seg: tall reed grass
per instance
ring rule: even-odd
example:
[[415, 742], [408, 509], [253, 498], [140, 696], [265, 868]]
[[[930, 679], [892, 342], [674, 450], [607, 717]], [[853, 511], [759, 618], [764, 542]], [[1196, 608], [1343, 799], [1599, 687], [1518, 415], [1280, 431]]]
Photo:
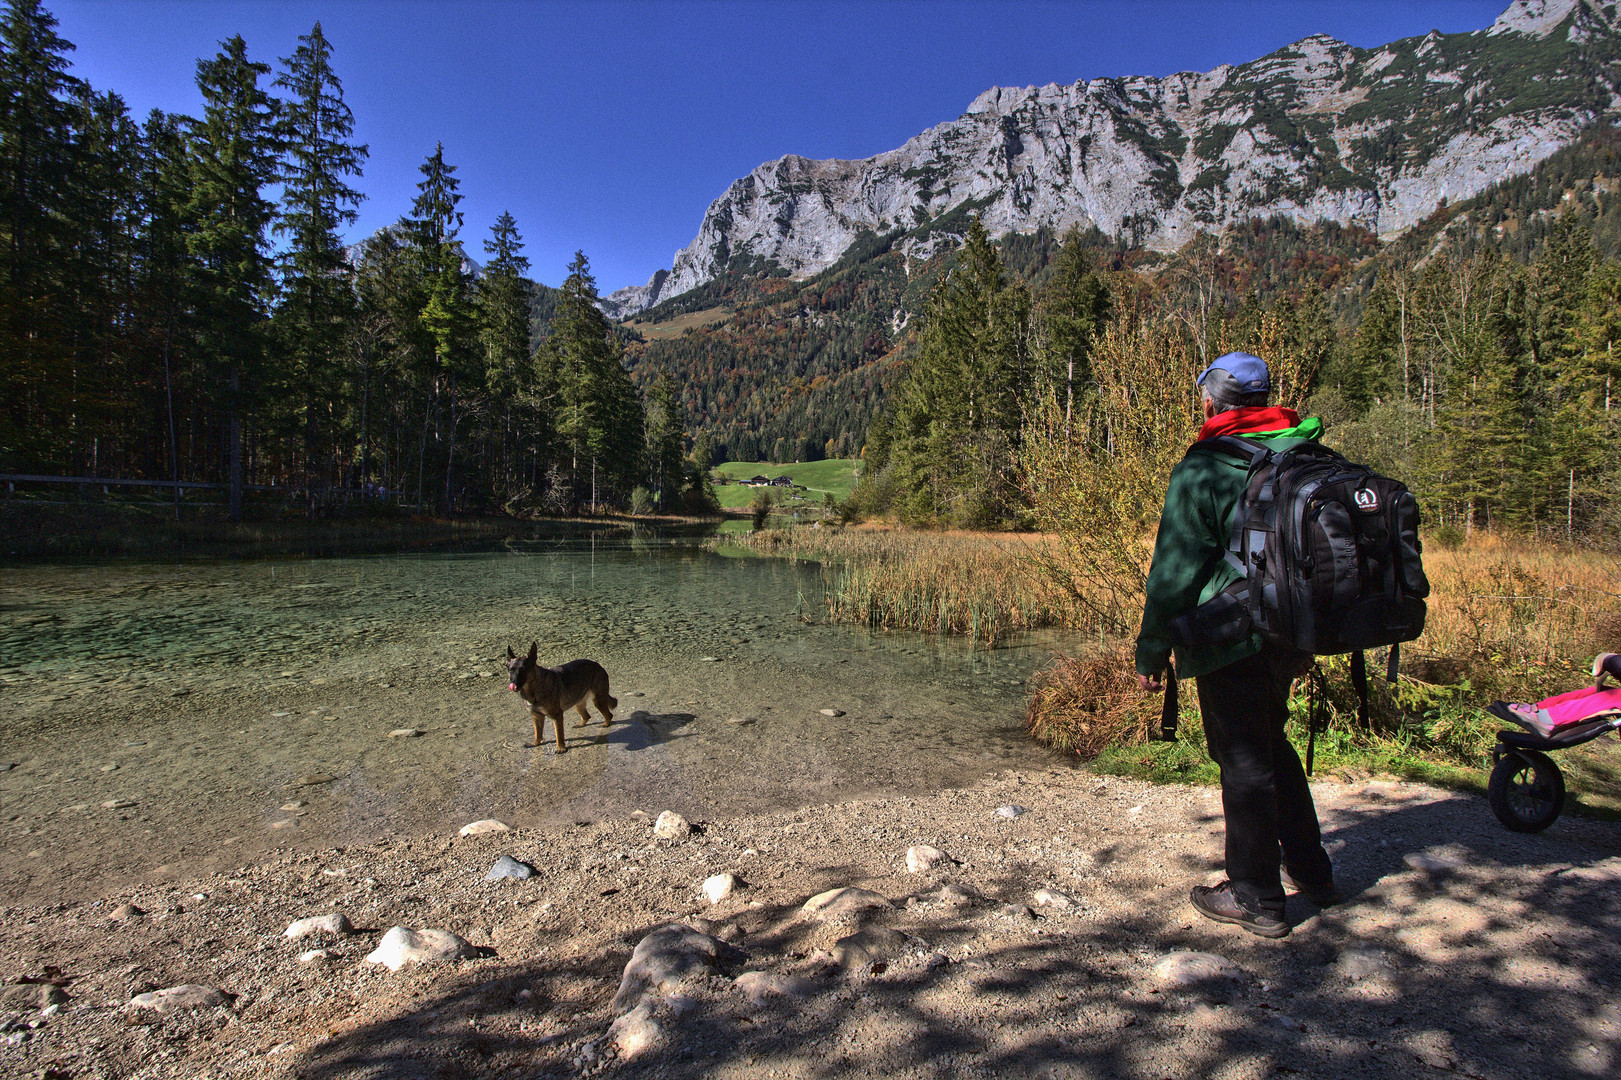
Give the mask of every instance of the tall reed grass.
[[887, 629], [966, 635], [991, 645], [1019, 632], [1046, 627], [1082, 628], [1091, 624], [1088, 610], [1046, 576], [1032, 571], [1036, 561], [1050, 544], [1044, 537], [1016, 534], [918, 531], [889, 528], [798, 528], [726, 536], [725, 543], [773, 556], [822, 563], [826, 569], [824, 606], [831, 620]]

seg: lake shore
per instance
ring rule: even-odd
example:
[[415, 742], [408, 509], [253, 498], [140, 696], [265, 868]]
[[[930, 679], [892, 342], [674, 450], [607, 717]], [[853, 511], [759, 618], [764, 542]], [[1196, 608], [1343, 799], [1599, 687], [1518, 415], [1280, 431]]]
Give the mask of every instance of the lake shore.
[[[1291, 897], [1292, 937], [1274, 943], [1199, 918], [1186, 903], [1188, 886], [1220, 876], [1220, 797], [1210, 788], [1163, 787], [1058, 768], [1009, 771], [966, 788], [694, 822], [690, 835], [656, 836], [654, 802], [619, 819], [457, 837], [459, 818], [426, 837], [294, 853], [239, 869], [0, 913], [0, 952], [7, 974], [0, 1072], [89, 1077], [695, 1077], [1219, 1076], [1408, 1077], [1438, 1071], [1493, 1078], [1606, 1075], [1621, 1061], [1621, 826], [1568, 816], [1539, 837], [1502, 831], [1481, 799], [1400, 782], [1314, 785], [1345, 901], [1324, 911]], [[668, 922], [684, 923], [711, 958], [615, 996], [637, 943]], [[389, 969], [365, 959], [393, 925], [456, 933], [477, 957]], [[164, 1013], [130, 1006], [134, 996], [191, 983], [229, 995]], [[356, 932], [285, 938], [292, 920], [340, 912]], [[502, 855], [534, 867], [529, 880], [484, 880]], [[707, 878], [732, 873], [742, 884], [714, 905], [699, 890]], [[908, 872], [908, 849], [926, 844], [944, 856], [932, 866]], [[873, 894], [848, 894], [812, 914], [806, 901], [841, 887]]]

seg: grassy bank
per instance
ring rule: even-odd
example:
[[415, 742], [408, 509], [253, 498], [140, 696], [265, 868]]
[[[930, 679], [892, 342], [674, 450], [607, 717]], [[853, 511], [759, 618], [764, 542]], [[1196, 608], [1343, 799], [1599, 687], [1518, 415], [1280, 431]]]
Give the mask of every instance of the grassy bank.
[[783, 506], [791, 510], [795, 502], [810, 509], [819, 509], [830, 494], [835, 502], [845, 500], [855, 485], [860, 462], [856, 459], [827, 459], [822, 461], [780, 464], [768, 462], [726, 462], [713, 469], [716, 495], [723, 509], [747, 508], [760, 490], [744, 483], [754, 476], [763, 475], [772, 478], [787, 476], [794, 485], [793, 489], [770, 489], [784, 498]]
[[[1492, 699], [1533, 700], [1583, 684], [1594, 653], [1621, 649], [1621, 598], [1611, 557], [1550, 545], [1518, 545], [1483, 535], [1457, 551], [1431, 547], [1424, 558], [1433, 589], [1425, 634], [1403, 649], [1402, 678], [1393, 686], [1374, 678], [1371, 723], [1359, 726], [1345, 657], [1322, 660], [1331, 685], [1329, 730], [1316, 741], [1317, 770], [1346, 776], [1393, 775], [1467, 788], [1482, 788], [1498, 722], [1482, 710]], [[1077, 654], [1061, 657], [1029, 687], [1028, 717], [1034, 738], [1092, 761], [1102, 771], [1161, 780], [1214, 781], [1191, 686], [1187, 688], [1176, 742], [1151, 742], [1158, 729], [1159, 698], [1142, 695], [1134, 685], [1130, 641], [1100, 634], [1092, 606], [1052, 584], [1053, 545], [1039, 535], [874, 529], [798, 528], [729, 536], [727, 542], [765, 555], [820, 562], [828, 566], [825, 610], [831, 619], [879, 628], [966, 634], [991, 644], [1024, 630], [1052, 626], [1077, 633]], [[1621, 752], [1607, 739], [1558, 755], [1577, 803], [1621, 813]], [[1292, 703], [1295, 741], [1304, 747], [1307, 705], [1303, 690]], [[1370, 656], [1370, 671], [1383, 671], [1384, 651]]]

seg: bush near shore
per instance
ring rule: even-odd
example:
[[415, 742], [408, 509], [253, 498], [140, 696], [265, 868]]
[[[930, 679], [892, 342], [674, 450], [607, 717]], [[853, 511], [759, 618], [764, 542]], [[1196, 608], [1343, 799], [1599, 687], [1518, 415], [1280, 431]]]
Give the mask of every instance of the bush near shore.
[[[1026, 717], [1033, 738], [1096, 763], [1095, 768], [1159, 779], [1214, 780], [1191, 686], [1184, 695], [1179, 738], [1171, 744], [1150, 742], [1158, 728], [1160, 698], [1142, 694], [1135, 685], [1130, 635], [1105, 623], [1098, 604], [1059, 585], [1050, 568], [1064, 553], [1047, 535], [909, 530], [869, 527], [774, 529], [727, 539], [763, 554], [826, 564], [825, 610], [829, 619], [877, 628], [964, 634], [992, 646], [1022, 631], [1045, 628], [1073, 631], [1081, 637], [1074, 654], [1061, 654], [1031, 681]], [[1621, 598], [1611, 556], [1565, 546], [1518, 542], [1479, 532], [1455, 549], [1431, 543], [1424, 558], [1433, 589], [1425, 634], [1404, 648], [1400, 681], [1392, 686], [1374, 677], [1370, 724], [1358, 726], [1345, 657], [1321, 659], [1331, 687], [1329, 730], [1316, 740], [1318, 769], [1353, 774], [1388, 773], [1478, 788], [1499, 723], [1482, 710], [1492, 699], [1533, 700], [1583, 684], [1594, 653], [1621, 649]], [[1621, 809], [1621, 767], [1610, 761], [1607, 739], [1590, 753], [1566, 752], [1562, 757], [1574, 795]], [[1303, 746], [1307, 705], [1303, 689], [1293, 700], [1292, 736]], [[1385, 650], [1369, 656], [1370, 672], [1383, 672]]]

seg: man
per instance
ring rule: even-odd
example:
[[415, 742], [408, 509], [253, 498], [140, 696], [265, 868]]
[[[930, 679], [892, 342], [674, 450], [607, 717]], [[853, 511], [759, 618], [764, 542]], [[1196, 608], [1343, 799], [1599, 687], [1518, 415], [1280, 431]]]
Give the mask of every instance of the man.
[[[1314, 804], [1300, 759], [1284, 735], [1289, 688], [1310, 661], [1308, 655], [1266, 643], [1254, 632], [1231, 644], [1176, 644], [1176, 673], [1195, 678], [1208, 749], [1220, 768], [1225, 826], [1226, 882], [1192, 889], [1191, 901], [1208, 918], [1237, 925], [1265, 937], [1286, 937], [1284, 880], [1322, 907], [1337, 900], [1330, 861], [1323, 848]], [[1224, 558], [1234, 511], [1247, 481], [1249, 462], [1231, 454], [1203, 447], [1191, 450], [1171, 473], [1148, 580], [1135, 664], [1141, 689], [1157, 693], [1173, 648], [1170, 621], [1211, 598], [1241, 576]], [[1220, 357], [1199, 376], [1205, 419], [1199, 440], [1231, 435], [1263, 440], [1276, 450], [1320, 437], [1323, 425], [1315, 417], [1302, 421], [1292, 409], [1268, 406], [1271, 377], [1263, 359], [1236, 351]]]

